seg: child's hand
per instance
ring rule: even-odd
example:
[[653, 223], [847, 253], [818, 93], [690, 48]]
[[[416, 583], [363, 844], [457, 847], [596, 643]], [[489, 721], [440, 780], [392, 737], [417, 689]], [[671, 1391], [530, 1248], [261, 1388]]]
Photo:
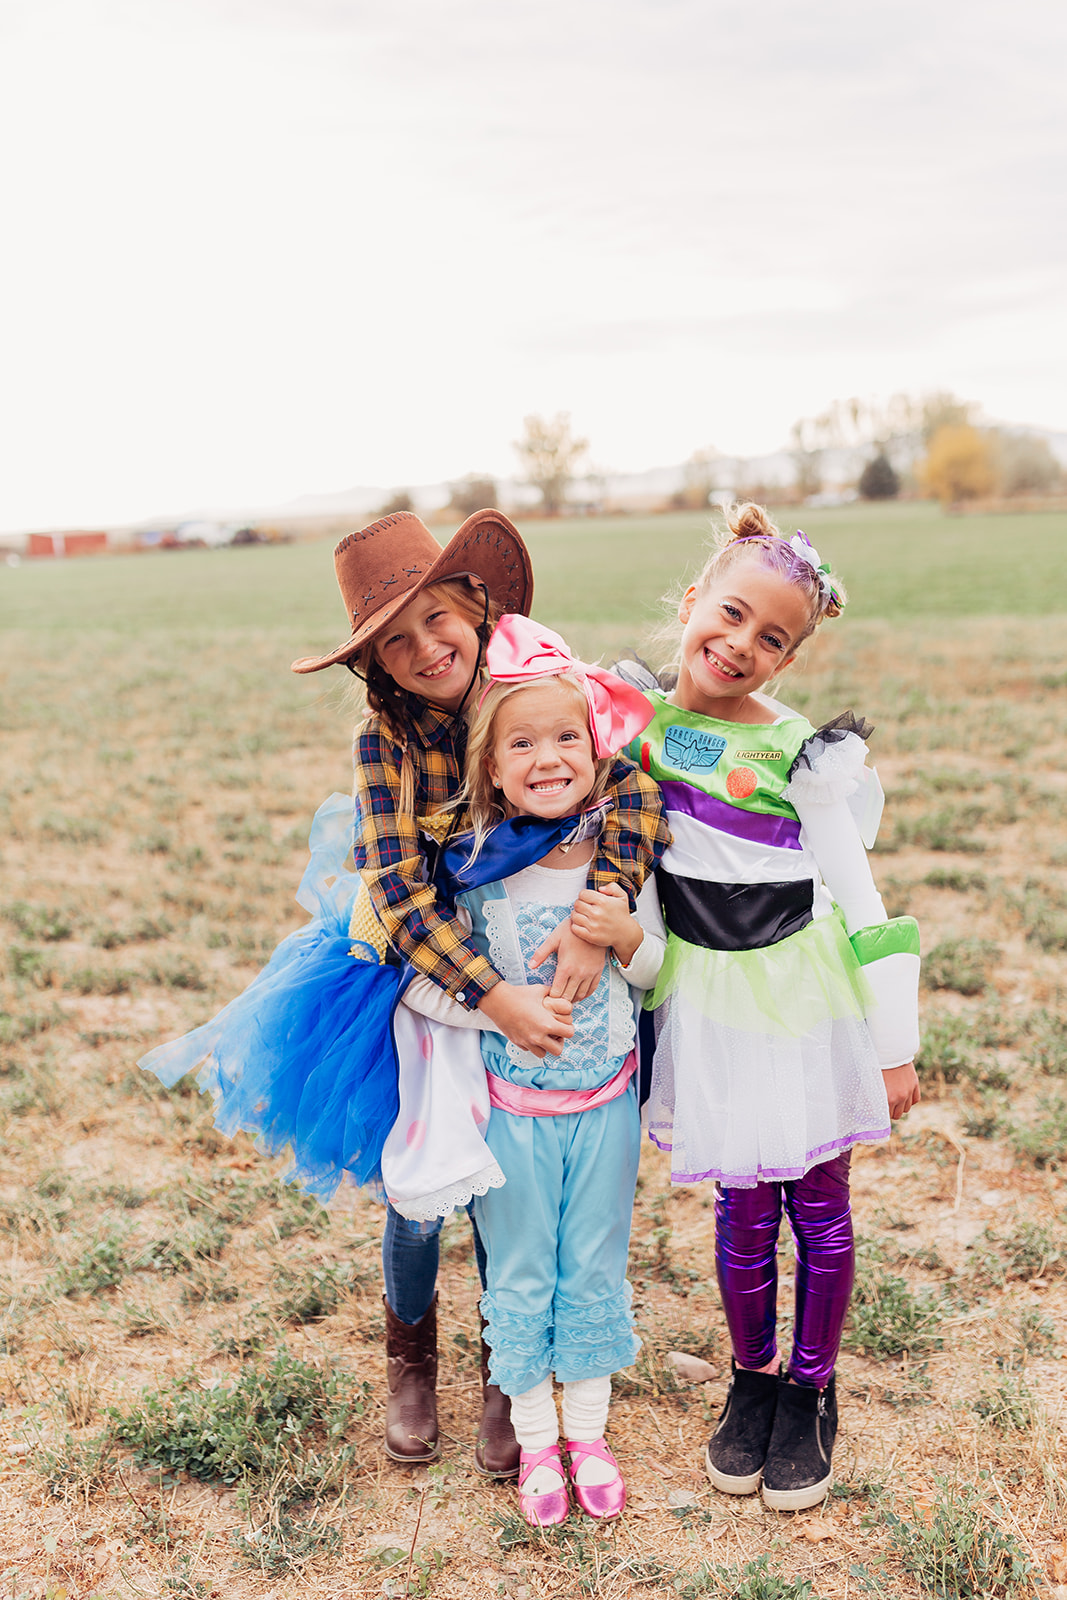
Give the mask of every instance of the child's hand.
[[575, 1033], [570, 1020], [571, 1004], [565, 998], [550, 998], [546, 985], [517, 986], [502, 981], [492, 987], [479, 1003], [478, 1010], [518, 1048], [529, 1052], [542, 1060], [547, 1053], [559, 1057], [566, 1041]]
[[553, 999], [562, 998], [575, 1002], [588, 998], [597, 988], [604, 968], [605, 950], [587, 942], [576, 934], [568, 917], [545, 940], [534, 953], [530, 961], [531, 968], [536, 969], [554, 952], [557, 956], [556, 969], [550, 992]]
[[909, 1109], [920, 1101], [921, 1095], [917, 1074], [913, 1062], [882, 1071], [889, 1103], [890, 1119], [895, 1120], [906, 1114]]
[[596, 946], [613, 949], [622, 966], [627, 966], [643, 940], [643, 930], [629, 909], [629, 901], [625, 890], [618, 883], [610, 883], [601, 891], [582, 889], [571, 912], [571, 927], [583, 939]]

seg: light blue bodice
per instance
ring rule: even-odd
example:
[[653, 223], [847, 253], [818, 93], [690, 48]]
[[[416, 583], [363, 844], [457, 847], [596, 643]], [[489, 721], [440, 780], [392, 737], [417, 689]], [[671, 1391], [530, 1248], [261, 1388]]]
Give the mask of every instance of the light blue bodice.
[[[572, 1020], [576, 1030], [559, 1057], [538, 1058], [513, 1046], [499, 1033], [487, 1030], [482, 1033], [483, 1055], [492, 1073], [516, 1084], [535, 1088], [585, 1090], [597, 1087], [618, 1073], [634, 1041], [633, 1007], [628, 984], [611, 962], [607, 960], [597, 988], [589, 999], [575, 1005]], [[512, 904], [504, 883], [497, 882], [461, 895], [460, 901], [472, 918], [472, 938], [508, 983], [551, 985], [556, 963], [553, 956], [536, 970], [528, 963], [541, 942], [570, 914], [570, 903], [552, 905], [526, 901]]]

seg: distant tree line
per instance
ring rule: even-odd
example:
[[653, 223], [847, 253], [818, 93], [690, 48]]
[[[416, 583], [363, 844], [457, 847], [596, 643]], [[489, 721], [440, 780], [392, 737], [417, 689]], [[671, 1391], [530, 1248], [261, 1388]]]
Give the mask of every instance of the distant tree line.
[[[867, 501], [891, 500], [903, 492], [924, 494], [950, 505], [991, 497], [1047, 496], [1065, 488], [1065, 472], [1046, 440], [1037, 434], [982, 423], [978, 406], [943, 390], [918, 396], [899, 393], [882, 403], [856, 397], [835, 401], [820, 415], [799, 419], [791, 428], [789, 452], [793, 471], [793, 493], [804, 500], [823, 491], [828, 479], [838, 488], [853, 487]], [[579, 480], [586, 485], [587, 509], [597, 509], [605, 497], [605, 474], [587, 465], [588, 441], [575, 434], [569, 412], [560, 412], [551, 417], [529, 414], [514, 447], [523, 469], [521, 481], [539, 493], [541, 513], [550, 517], [575, 504], [572, 491]], [[711, 446], [694, 451], [683, 468], [683, 482], [669, 500], [673, 509], [704, 509], [716, 491], [764, 501], [782, 497], [782, 482], [758, 483], [747, 460], [725, 456]], [[498, 501], [498, 483], [489, 473], [472, 472], [449, 484], [448, 512], [460, 520]], [[410, 492], [398, 489], [378, 515], [414, 509]]]
[[844, 452], [862, 463], [855, 484], [864, 499], [891, 499], [906, 486], [950, 504], [993, 496], [1049, 495], [1062, 487], [1065, 472], [1045, 439], [1035, 434], [981, 423], [977, 405], [943, 391], [920, 396], [897, 394], [884, 404], [854, 398], [834, 402], [824, 413], [795, 422], [790, 436], [797, 492], [805, 496], [822, 489], [827, 454]]

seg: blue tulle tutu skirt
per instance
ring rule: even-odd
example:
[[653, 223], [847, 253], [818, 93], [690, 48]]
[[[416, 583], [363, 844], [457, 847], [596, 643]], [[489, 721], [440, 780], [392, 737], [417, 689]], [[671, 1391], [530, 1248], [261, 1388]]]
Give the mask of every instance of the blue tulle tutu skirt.
[[266, 1155], [290, 1152], [292, 1162], [284, 1175], [327, 1203], [343, 1181], [379, 1187], [382, 1147], [399, 1111], [397, 1062], [391, 1027], [401, 970], [381, 964], [370, 946], [353, 945], [348, 929], [359, 878], [345, 867], [353, 833], [353, 802], [349, 796], [334, 795], [318, 810], [310, 835], [311, 859], [296, 898], [313, 920], [283, 940], [253, 982], [212, 1020], [179, 1039], [152, 1049], [139, 1063], [169, 1086], [199, 1066], [198, 1085], [214, 1097], [216, 1126], [230, 1137], [240, 1129], [252, 1135]]

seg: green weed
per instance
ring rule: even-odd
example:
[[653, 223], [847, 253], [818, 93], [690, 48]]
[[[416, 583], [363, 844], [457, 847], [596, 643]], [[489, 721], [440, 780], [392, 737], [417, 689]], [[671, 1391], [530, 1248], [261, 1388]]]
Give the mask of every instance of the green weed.
[[112, 1443], [105, 1435], [81, 1440], [68, 1433], [58, 1442], [36, 1449], [31, 1458], [32, 1466], [44, 1480], [48, 1494], [66, 1503], [86, 1500], [95, 1493], [108, 1487], [112, 1480], [114, 1468], [114, 1451]]
[[37, 947], [12, 943], [8, 950], [8, 965], [12, 975], [15, 979], [30, 983], [39, 988], [51, 987], [55, 977], [55, 969], [45, 952]]
[[134, 852], [153, 855], [165, 855], [170, 854], [174, 847], [173, 837], [162, 829], [133, 839], [130, 847]]
[[54, 1003], [48, 1011], [26, 1011], [17, 1016], [6, 1011], [0, 1010], [0, 1044], [12, 1044], [36, 1037], [68, 1020], [64, 1012]]
[[939, 1304], [929, 1292], [913, 1293], [905, 1279], [876, 1268], [866, 1267], [861, 1257], [843, 1345], [847, 1348], [877, 1358], [898, 1356], [906, 1352], [913, 1356], [941, 1348], [942, 1340], [936, 1331], [940, 1314]]
[[145, 972], [145, 977], [148, 982], [161, 987], [194, 991], [205, 991], [209, 986], [201, 967], [185, 955], [176, 955], [168, 959], [151, 965]]
[[121, 1283], [130, 1269], [127, 1257], [129, 1233], [126, 1229], [111, 1228], [97, 1237], [81, 1254], [60, 1267], [54, 1278], [55, 1287], [62, 1295], [93, 1294]]
[[350, 1281], [350, 1276], [346, 1269], [340, 1266], [296, 1264], [287, 1264], [276, 1269], [273, 1281], [274, 1294], [272, 1306], [280, 1320], [303, 1323], [319, 1320], [334, 1313]]
[[221, 813], [216, 818], [216, 830], [220, 838], [228, 842], [252, 844], [271, 840], [271, 831], [269, 822], [266, 818], [247, 815], [243, 813]]
[[[248, 1221], [267, 1197], [272, 1196], [276, 1187], [272, 1179], [266, 1183], [224, 1171], [217, 1171], [200, 1176], [186, 1175], [172, 1197], [173, 1210], [186, 1216], [205, 1211], [219, 1223], [241, 1225]], [[190, 1094], [195, 1091], [195, 1080], [184, 1079]]]
[[110, 830], [104, 822], [82, 815], [71, 816], [60, 812], [48, 812], [41, 819], [40, 830], [45, 836], [58, 842], [77, 845], [100, 844], [108, 838]]
[[1016, 1322], [1019, 1350], [1024, 1363], [1029, 1356], [1049, 1357], [1054, 1354], [1056, 1345], [1056, 1328], [1051, 1319], [1035, 1307], [1030, 1307], [1022, 1312]]
[[769, 1555], [765, 1554], [736, 1566], [702, 1564], [694, 1574], [681, 1574], [675, 1579], [673, 1587], [682, 1600], [694, 1600], [707, 1595], [718, 1596], [725, 1600], [818, 1600], [811, 1579], [786, 1576], [771, 1569]]
[[198, 1261], [216, 1259], [221, 1255], [231, 1237], [230, 1231], [218, 1221], [208, 1221], [201, 1223], [192, 1223], [171, 1235], [151, 1241], [138, 1258], [138, 1267], [148, 1267], [165, 1275], [186, 1272]]
[[1010, 1131], [1011, 1143], [1017, 1154], [1041, 1169], [1059, 1166], [1067, 1157], [1067, 1099], [1061, 1094], [1040, 1097], [1037, 1103], [1037, 1116], [1029, 1124], [1012, 1124]]
[[209, 1585], [192, 1577], [191, 1564], [189, 1556], [183, 1556], [179, 1561], [173, 1573], [164, 1579], [164, 1588], [181, 1600], [207, 1600], [212, 1591]]
[[149, 1196], [145, 1191], [122, 1183], [104, 1185], [99, 1191], [101, 1198], [114, 1203], [126, 1210], [137, 1210], [147, 1203]]
[[907, 847], [917, 847], [939, 852], [982, 853], [986, 848], [985, 843], [973, 837], [971, 830], [986, 817], [986, 807], [973, 804], [945, 806], [915, 818], [900, 818], [896, 821], [890, 841], [884, 848], [895, 850]]
[[886, 876], [879, 879], [883, 902], [888, 916], [892, 918], [909, 914], [911, 910], [912, 900], [915, 884], [913, 880], [906, 880], [891, 876]]
[[996, 1249], [1002, 1263], [1005, 1279], [1029, 1280], [1067, 1274], [1067, 1230], [1024, 1220], [1006, 1233], [998, 1234], [988, 1230], [985, 1236]]
[[64, 989], [83, 994], [119, 995], [129, 992], [136, 986], [138, 975], [126, 969], [88, 966], [69, 971], [64, 978]]
[[951, 938], [941, 942], [924, 957], [922, 976], [926, 987], [932, 989], [951, 989], [965, 995], [982, 994], [989, 982], [993, 966], [999, 956], [999, 947], [992, 941], [973, 938]]
[[372, 1565], [380, 1569], [392, 1570], [399, 1575], [394, 1578], [385, 1577], [380, 1590], [387, 1600], [403, 1596], [423, 1597], [430, 1594], [432, 1581], [443, 1569], [448, 1558], [445, 1552], [434, 1548], [413, 1553], [396, 1547], [384, 1547], [371, 1556]]
[[1020, 915], [1026, 939], [1048, 952], [1067, 950], [1067, 900], [1041, 880], [1027, 879], [1019, 893], [1005, 895], [1006, 902]]
[[285, 1508], [340, 1489], [353, 1451], [341, 1441], [354, 1420], [362, 1415], [369, 1387], [342, 1370], [328, 1371], [302, 1361], [280, 1347], [270, 1362], [249, 1361], [232, 1381], [205, 1386], [195, 1370], [143, 1395], [132, 1406], [109, 1408], [111, 1438], [134, 1451], [139, 1464], [154, 1470], [185, 1471], [195, 1478], [244, 1485], [254, 1493], [272, 1492], [272, 1502]]
[[[315, 1558], [339, 1554], [343, 1542], [340, 1530], [331, 1524], [321, 1523], [317, 1525], [310, 1519], [293, 1515], [286, 1510], [276, 1510], [263, 1525], [249, 1534], [235, 1532], [231, 1534], [231, 1542], [241, 1557], [267, 1577], [280, 1576], [299, 1569]], [[428, 1588], [411, 1587], [407, 1592], [411, 1594], [429, 1594]]]
[[58, 942], [71, 938], [73, 930], [70, 922], [62, 913], [50, 908], [28, 904], [23, 901], [17, 901], [3, 908], [3, 916], [16, 927], [25, 938], [35, 943]]
[[1048, 1076], [1067, 1077], [1067, 1016], [1042, 1009], [1032, 1015], [1029, 1020], [1030, 1042], [1022, 1053], [1026, 1063], [1039, 1069]]
[[925, 874], [921, 881], [928, 887], [963, 893], [985, 890], [989, 884], [985, 874], [977, 871], [966, 871], [956, 868], [935, 868]]
[[938, 1478], [930, 1523], [918, 1514], [907, 1520], [889, 1511], [884, 1514], [892, 1545], [907, 1572], [915, 1578], [921, 1590], [942, 1600], [1005, 1600], [1024, 1590], [1031, 1591], [1036, 1570], [1014, 1535], [994, 1521], [988, 1497], [976, 1487]]
[[93, 932], [91, 942], [96, 948], [113, 949], [132, 943], [157, 941], [167, 937], [173, 932], [173, 925], [164, 917], [142, 917], [123, 925], [108, 925]]
[[1000, 1377], [996, 1386], [991, 1390], [984, 1390], [973, 1404], [972, 1408], [978, 1415], [999, 1431], [1006, 1433], [1027, 1431], [1033, 1427], [1036, 1419], [1036, 1409], [1035, 1398], [1023, 1380], [1004, 1372]]
[[330, 1214], [318, 1200], [292, 1184], [275, 1182], [262, 1192], [272, 1203], [271, 1222], [279, 1237], [285, 1239], [306, 1231], [316, 1237], [328, 1232], [330, 1225]]
[[[602, 1525], [570, 1522], [557, 1527], [533, 1529], [515, 1512], [501, 1512], [493, 1515], [500, 1550], [529, 1546], [550, 1553], [574, 1576], [570, 1580], [580, 1594], [595, 1595], [603, 1592], [602, 1583], [607, 1572], [614, 1578], [629, 1576], [632, 1582], [672, 1581], [675, 1592], [683, 1597], [705, 1593], [704, 1589], [689, 1589], [682, 1586], [688, 1575], [678, 1573], [657, 1561], [620, 1560], [613, 1529]], [[392, 1592], [403, 1594], [402, 1588]]]
[[957, 770], [948, 768], [921, 771], [914, 774], [924, 787], [937, 793], [954, 792], [974, 792], [988, 787], [990, 781], [988, 773], [979, 769]]
[[970, 1031], [976, 1045], [981, 1048], [1007, 1048], [1016, 1045], [1028, 1025], [1026, 1018], [1017, 1011], [1010, 1010], [993, 1001], [990, 1005], [982, 1006], [970, 1014], [969, 1023]]
[[935, 1015], [923, 1026], [920, 1050], [916, 1058], [916, 1066], [924, 1080], [938, 1080], [943, 1084], [968, 1083], [979, 1089], [1004, 1089], [1012, 1086], [1013, 1078], [1000, 1064], [995, 1056], [981, 1053], [976, 1044], [972, 1028], [967, 1019], [947, 1014]]
[[1000, 1101], [994, 1096], [987, 1095], [982, 1097], [980, 1106], [964, 1114], [961, 1121], [962, 1132], [968, 1137], [986, 1140], [995, 1138], [1004, 1125], [1000, 1109]]
[[187, 1305], [234, 1303], [238, 1298], [241, 1290], [228, 1270], [202, 1259], [191, 1261], [182, 1271], [182, 1282], [181, 1299]]
[[149, 1303], [126, 1300], [122, 1302], [121, 1312], [127, 1338], [141, 1338], [173, 1333], [173, 1322], [161, 1309]]

